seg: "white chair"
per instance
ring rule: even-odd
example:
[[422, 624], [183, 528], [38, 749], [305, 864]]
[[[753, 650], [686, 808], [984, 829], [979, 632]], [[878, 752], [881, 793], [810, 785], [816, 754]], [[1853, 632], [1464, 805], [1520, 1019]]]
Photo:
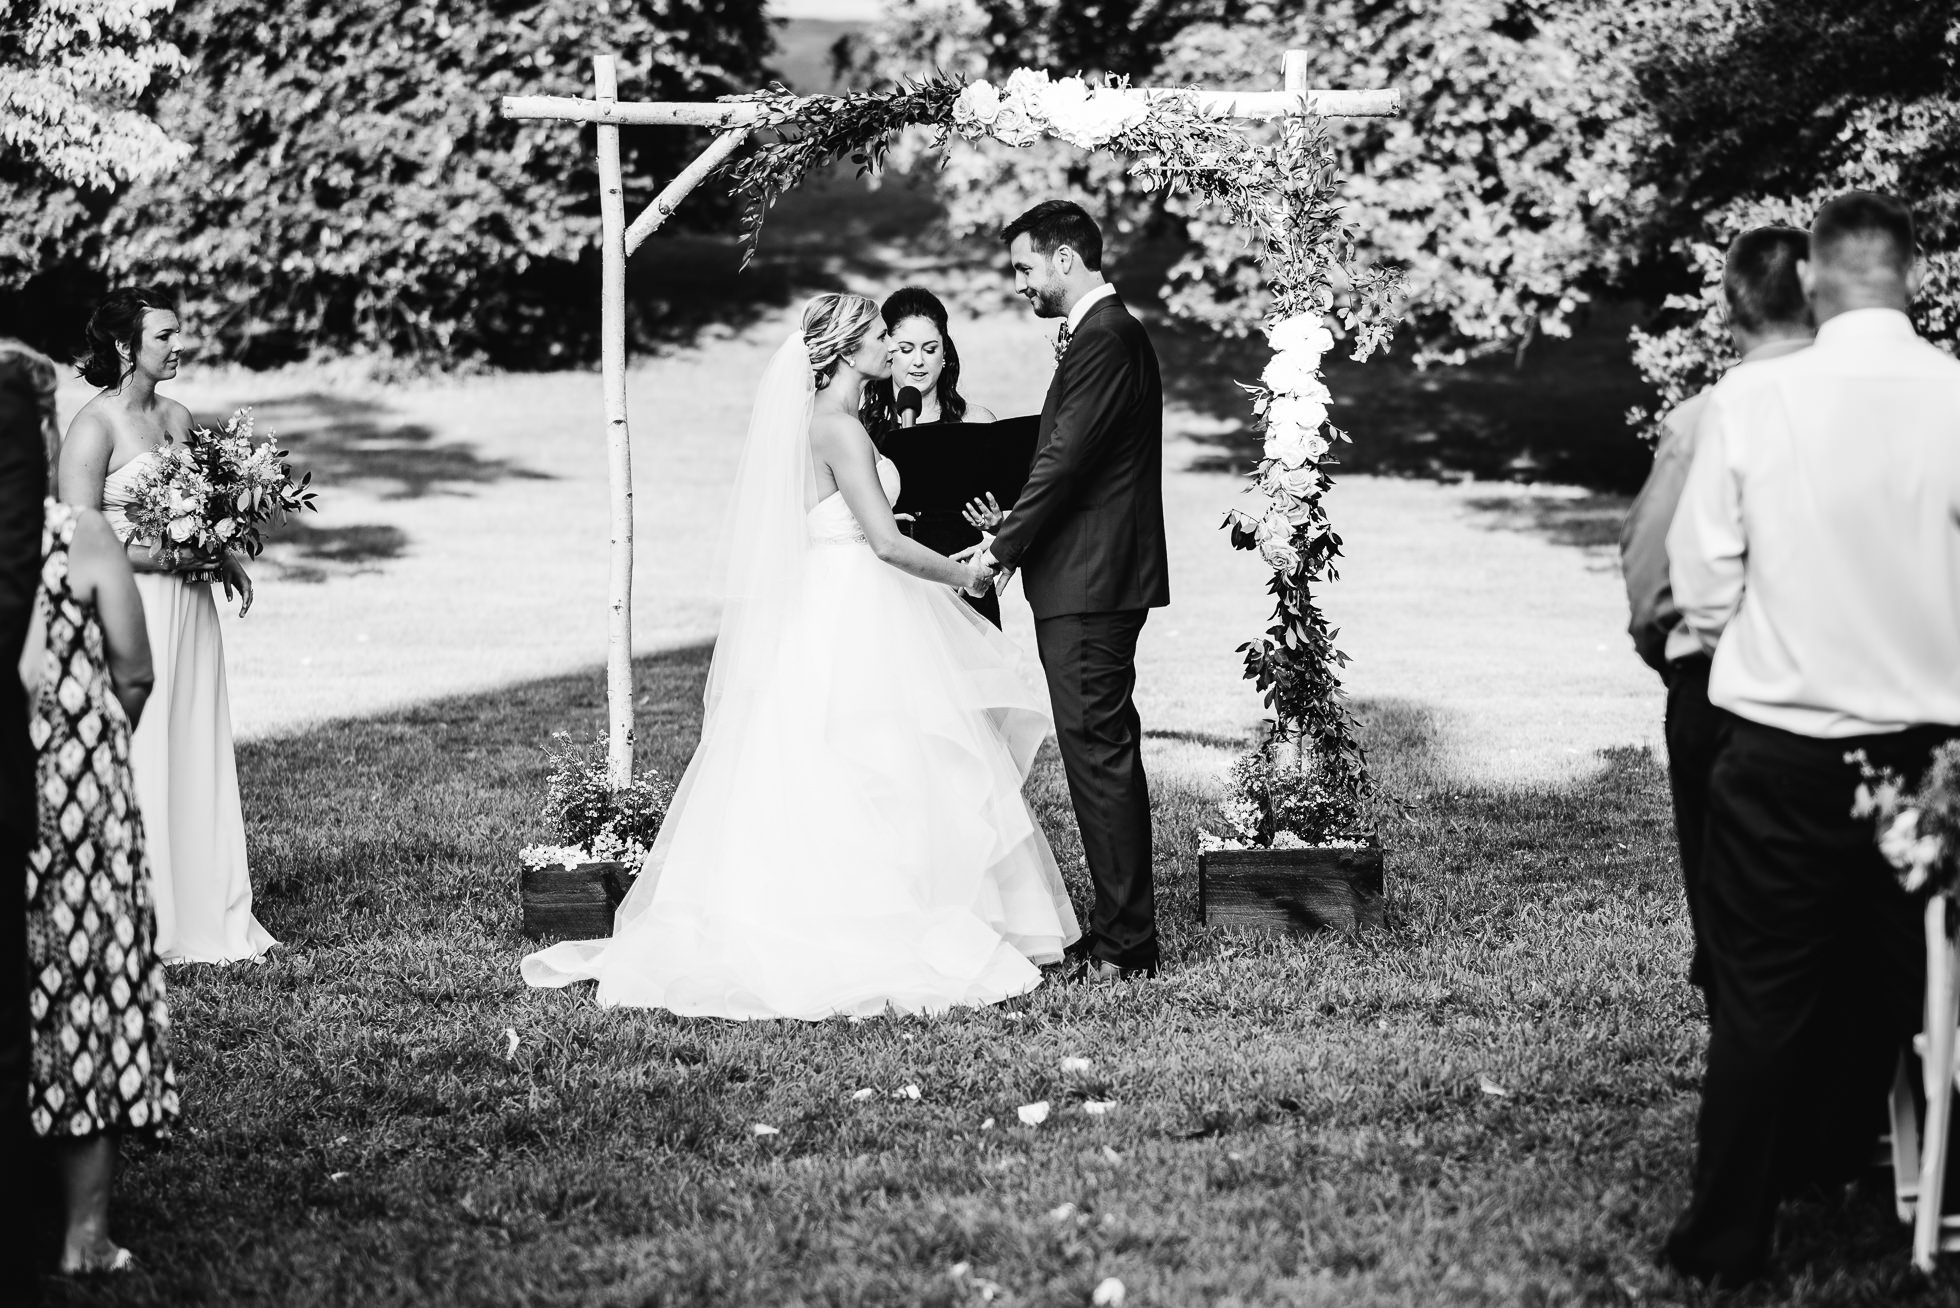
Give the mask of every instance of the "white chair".
[[1921, 1059], [1925, 1108], [1923, 1124], [1910, 1081], [1907, 1058], [1901, 1057], [1891, 1097], [1892, 1149], [1897, 1210], [1901, 1220], [1913, 1226], [1912, 1257], [1915, 1268], [1930, 1275], [1941, 1252], [1960, 1252], [1960, 1216], [1941, 1216], [1952, 1125], [1951, 1101], [1956, 1082], [1956, 1024], [1960, 1019], [1960, 958], [1946, 928], [1950, 898], [1942, 893], [1928, 900], [1924, 921], [1927, 962], [1924, 1030], [1913, 1043]]

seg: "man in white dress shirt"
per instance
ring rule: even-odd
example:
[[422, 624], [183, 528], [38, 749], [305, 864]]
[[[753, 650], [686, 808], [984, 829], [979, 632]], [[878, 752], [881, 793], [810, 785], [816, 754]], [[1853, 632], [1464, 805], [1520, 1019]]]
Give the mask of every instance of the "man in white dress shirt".
[[[1687, 978], [1709, 998], [1708, 966], [1699, 923], [1699, 893], [1709, 774], [1728, 716], [1708, 701], [1710, 654], [1678, 611], [1672, 594], [1666, 540], [1693, 457], [1712, 386], [1667, 413], [1649, 476], [1631, 507], [1621, 535], [1620, 552], [1631, 617], [1629, 628], [1638, 655], [1661, 676], [1667, 688], [1664, 733], [1686, 901], [1696, 944]], [[1731, 244], [1725, 260], [1723, 287], [1730, 331], [1740, 356], [1738, 368], [1808, 348], [1815, 330], [1797, 268], [1808, 256], [1808, 232], [1774, 225], [1746, 231]]]
[[1960, 735], [1960, 362], [1917, 337], [1904, 311], [1916, 282], [1911, 216], [1891, 198], [1854, 191], [1818, 211], [1802, 276], [1819, 328], [1809, 350], [1735, 370], [1716, 387], [1702, 420], [1697, 450], [1667, 542], [1677, 608], [1713, 654], [1709, 699], [1734, 717], [1710, 775], [1701, 911], [1715, 997], [1692, 1202], [1668, 1238], [1665, 1256], [1680, 1271], [1729, 1285], [1753, 1279], [1767, 1262], [1779, 1200], [1797, 1186], [1849, 1181], [1869, 1159], [1896, 1050], [1917, 1029], [1924, 967], [1918, 912], [1876, 849], [1870, 822], [1850, 816], [1859, 775], [1844, 755], [1856, 749], [1916, 780], [1937, 744]]

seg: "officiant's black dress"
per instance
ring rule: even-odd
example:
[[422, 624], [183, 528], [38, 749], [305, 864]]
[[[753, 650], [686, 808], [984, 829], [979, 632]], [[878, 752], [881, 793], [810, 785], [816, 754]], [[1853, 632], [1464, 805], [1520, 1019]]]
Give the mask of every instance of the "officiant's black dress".
[[[903, 490], [897, 510], [914, 512], [916, 520], [911, 525], [909, 534], [920, 543], [937, 552], [950, 557], [980, 542], [982, 536], [957, 509], [941, 508], [912, 509], [906, 502]], [[962, 594], [961, 598], [997, 628], [1002, 626], [1000, 603], [997, 595], [990, 591], [979, 598]], [[918, 423], [905, 430], [908, 440], [930, 439], [936, 428], [948, 432], [948, 439], [958, 439], [951, 434], [961, 431], [966, 425], [938, 422]], [[879, 433], [878, 442], [883, 449], [898, 429], [892, 429]]]
[[1092, 956], [1125, 968], [1155, 967], [1157, 956], [1148, 790], [1140, 753], [1141, 727], [1133, 701], [1136, 643], [1149, 609], [1170, 603], [1162, 492], [1163, 401], [1158, 361], [1143, 326], [1113, 294], [1089, 307], [1057, 368], [1044, 404], [1033, 464], [1012, 513], [996, 538], [992, 554], [1003, 565], [1018, 568], [1035, 617], [1039, 652], [1046, 672], [1059, 743], [1095, 892]]

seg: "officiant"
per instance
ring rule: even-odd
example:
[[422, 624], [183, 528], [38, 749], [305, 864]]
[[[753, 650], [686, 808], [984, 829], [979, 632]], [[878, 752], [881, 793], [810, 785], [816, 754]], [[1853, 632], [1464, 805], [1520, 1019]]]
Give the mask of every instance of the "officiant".
[[[1000, 444], [1029, 446], [1019, 450], [1018, 466], [1024, 475], [1033, 434], [1032, 426], [1020, 442], [1014, 429], [995, 431], [982, 424], [998, 424], [994, 414], [960, 394], [961, 360], [950, 332], [947, 309], [934, 293], [922, 287], [902, 287], [880, 306], [888, 332], [893, 366], [889, 379], [874, 380], [866, 388], [862, 411], [864, 424], [882, 451], [899, 465], [903, 484], [897, 508], [909, 516], [910, 534], [924, 545], [949, 556], [980, 542], [982, 535], [977, 514], [966, 511], [970, 499], [998, 505], [1001, 490], [991, 472], [996, 462], [1013, 466], [1016, 460], [992, 458]], [[1002, 624], [998, 597], [992, 591], [980, 598], [962, 598], [997, 627]]]

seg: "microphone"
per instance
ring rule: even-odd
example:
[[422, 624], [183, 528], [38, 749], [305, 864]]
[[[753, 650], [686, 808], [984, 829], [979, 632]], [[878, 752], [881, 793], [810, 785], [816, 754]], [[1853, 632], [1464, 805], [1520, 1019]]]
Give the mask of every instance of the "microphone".
[[901, 426], [909, 428], [915, 424], [922, 409], [923, 398], [921, 393], [916, 387], [906, 386], [897, 391], [894, 398], [894, 406]]

